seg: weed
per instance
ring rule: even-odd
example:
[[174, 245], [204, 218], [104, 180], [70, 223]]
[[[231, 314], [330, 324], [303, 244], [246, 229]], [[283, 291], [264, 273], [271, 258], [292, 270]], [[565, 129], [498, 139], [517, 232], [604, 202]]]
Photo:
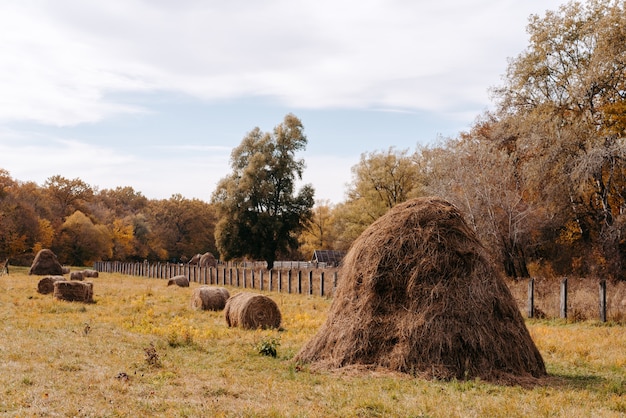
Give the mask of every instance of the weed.
[[261, 340], [257, 345], [257, 350], [261, 355], [270, 356], [276, 358], [277, 356], [277, 348], [280, 344], [280, 337], [269, 337]]
[[150, 346], [144, 349], [146, 364], [147, 362], [148, 366], [158, 368], [162, 366], [162, 364], [158, 353], [153, 343], [151, 341]]

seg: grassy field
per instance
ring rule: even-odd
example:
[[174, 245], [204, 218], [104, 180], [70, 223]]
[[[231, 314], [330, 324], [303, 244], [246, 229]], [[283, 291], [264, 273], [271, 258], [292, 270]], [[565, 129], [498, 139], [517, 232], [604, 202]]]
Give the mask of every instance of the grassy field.
[[[557, 320], [528, 321], [527, 325], [546, 362], [550, 377], [533, 388], [499, 386], [479, 381], [427, 381], [384, 371], [366, 372], [353, 369], [330, 373], [313, 373], [294, 364], [292, 359], [304, 342], [313, 336], [325, 319], [331, 300], [313, 296], [266, 293], [278, 303], [283, 316], [283, 329], [279, 331], [248, 331], [227, 328], [222, 312], [200, 312], [189, 309], [190, 291], [199, 284], [192, 283], [190, 288], [166, 287], [166, 281], [107, 274], [94, 279], [94, 304], [58, 301], [36, 292], [39, 277], [26, 275], [26, 269], [13, 268], [10, 275], [0, 277], [0, 416], [17, 417], [45, 416], [150, 417], [155, 416], [188, 417], [527, 417], [626, 417], [626, 328], [615, 323], [602, 324], [592, 320], [574, 323]], [[259, 349], [270, 346], [277, 349], [277, 357], [262, 355]], [[232, 295], [240, 290], [229, 287]]]

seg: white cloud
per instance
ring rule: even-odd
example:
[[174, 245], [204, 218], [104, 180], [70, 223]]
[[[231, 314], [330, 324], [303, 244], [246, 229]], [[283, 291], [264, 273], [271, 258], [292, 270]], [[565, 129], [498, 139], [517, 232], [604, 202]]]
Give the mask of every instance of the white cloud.
[[129, 0], [90, 2], [74, 0], [27, 0], [20, 2], [4, 2], [0, 7], [0, 43], [4, 46], [0, 61], [0, 121], [29, 120], [51, 125], [64, 125], [98, 121], [117, 114], [143, 111], [138, 107], [111, 99], [112, 93], [164, 91], [179, 92], [208, 100], [256, 95], [280, 98], [285, 105], [308, 108], [331, 107], [429, 109], [446, 112], [463, 103], [487, 105], [487, 86], [497, 82], [506, 65], [506, 57], [518, 54], [525, 45], [524, 28], [529, 14], [555, 7], [562, 2], [539, 0], [521, 2], [512, 0], [487, 0], [422, 2], [373, 0], [361, 1], [325, 0], [295, 3], [284, 0], [253, 2], [184, 1], [180, 2]]

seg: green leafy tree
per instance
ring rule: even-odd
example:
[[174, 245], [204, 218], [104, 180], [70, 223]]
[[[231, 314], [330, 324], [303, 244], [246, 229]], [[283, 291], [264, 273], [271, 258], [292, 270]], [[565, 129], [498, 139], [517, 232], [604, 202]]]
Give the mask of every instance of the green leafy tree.
[[213, 197], [213, 202], [217, 204], [219, 219], [216, 229], [216, 242], [221, 256], [226, 260], [243, 257], [249, 257], [266, 261], [268, 269], [271, 269], [278, 255], [298, 247], [297, 235], [311, 218], [311, 209], [314, 204], [314, 190], [311, 185], [305, 185], [295, 195], [295, 181], [301, 179], [305, 165], [304, 160], [296, 158], [296, 153], [305, 149], [307, 142], [301, 121], [294, 115], [288, 113], [280, 125], [276, 126], [272, 133], [263, 133], [258, 127], [248, 133], [239, 146], [232, 151], [231, 158], [232, 174], [220, 180]]

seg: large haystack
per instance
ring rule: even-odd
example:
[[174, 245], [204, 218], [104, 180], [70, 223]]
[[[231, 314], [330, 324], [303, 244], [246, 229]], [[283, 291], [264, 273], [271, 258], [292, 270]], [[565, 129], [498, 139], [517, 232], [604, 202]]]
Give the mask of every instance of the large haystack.
[[201, 257], [198, 263], [199, 266], [204, 267], [216, 267], [217, 265], [217, 261], [212, 253], [208, 252], [205, 252]]
[[476, 378], [507, 383], [525, 382], [546, 375], [543, 359], [532, 340], [511, 294], [473, 232], [453, 205], [438, 198], [431, 197], [415, 199], [398, 205], [370, 226], [354, 243], [343, 261], [337, 292], [325, 323], [314, 338], [303, 347], [296, 357], [296, 362], [311, 363], [312, 368], [331, 369], [352, 365], [386, 368], [429, 378], [456, 379]]
[[224, 314], [228, 327], [240, 327], [245, 329], [272, 328], [279, 328], [281, 323], [282, 317], [279, 309], [277, 305], [272, 299], [265, 295], [249, 292], [241, 292], [229, 298], [225, 305]]
[[47, 249], [42, 249], [37, 253], [29, 271], [29, 275], [63, 275], [63, 269], [61, 265], [58, 261], [56, 256], [51, 250]]
[[201, 286], [194, 289], [192, 293], [190, 304], [193, 309], [218, 311], [224, 309], [226, 303], [230, 296], [229, 291], [223, 287]]

